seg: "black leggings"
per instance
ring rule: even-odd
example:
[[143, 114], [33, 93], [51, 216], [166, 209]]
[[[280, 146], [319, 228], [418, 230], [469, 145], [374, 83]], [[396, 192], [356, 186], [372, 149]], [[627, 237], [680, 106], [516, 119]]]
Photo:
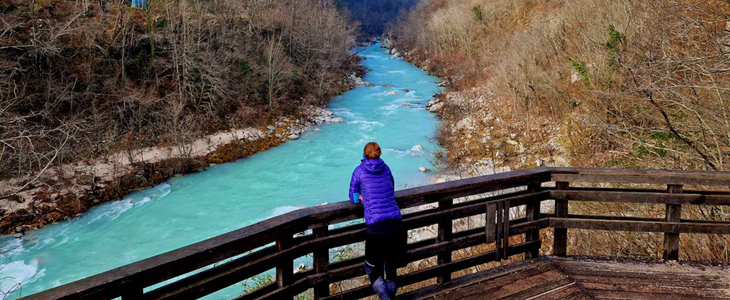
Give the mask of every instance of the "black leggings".
[[369, 277], [371, 284], [380, 277], [385, 275], [384, 279], [395, 281], [397, 277], [397, 270], [401, 265], [402, 259], [405, 254], [406, 236], [398, 231], [391, 234], [366, 234], [365, 257], [366, 263], [374, 267]]

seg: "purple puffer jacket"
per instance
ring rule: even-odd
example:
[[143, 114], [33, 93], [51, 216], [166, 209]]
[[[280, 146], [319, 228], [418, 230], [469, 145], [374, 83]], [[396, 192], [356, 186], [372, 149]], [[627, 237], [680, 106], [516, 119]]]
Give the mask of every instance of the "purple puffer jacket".
[[354, 170], [350, 184], [349, 195], [350, 200], [353, 201], [353, 193], [359, 193], [363, 196], [364, 215], [367, 226], [378, 222], [386, 220], [402, 218], [401, 212], [395, 200], [394, 187], [394, 179], [389, 168], [381, 158], [375, 159], [366, 159]]

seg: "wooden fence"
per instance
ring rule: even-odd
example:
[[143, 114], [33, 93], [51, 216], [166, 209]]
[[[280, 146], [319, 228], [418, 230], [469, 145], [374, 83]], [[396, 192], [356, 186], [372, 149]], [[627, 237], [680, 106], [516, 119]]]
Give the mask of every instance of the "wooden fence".
[[[554, 231], [553, 255], [567, 255], [567, 228], [624, 231], [663, 232], [664, 236], [664, 258], [678, 260], [679, 238], [680, 233], [730, 234], [730, 222], [718, 221], [686, 220], [681, 218], [682, 205], [730, 205], [730, 192], [690, 190], [684, 186], [715, 186], [730, 187], [730, 173], [693, 171], [649, 171], [604, 169], [536, 168], [450, 182], [397, 191], [396, 196], [401, 209], [431, 204], [435, 204], [404, 215], [404, 223], [408, 230], [438, 224], [437, 237], [409, 243], [407, 258], [409, 262], [436, 257], [437, 265], [399, 276], [399, 284], [403, 286], [435, 278], [437, 285], [449, 283], [453, 272], [520, 254], [527, 259], [537, 257], [541, 246], [539, 230], [552, 227]], [[329, 284], [365, 275], [361, 257], [330, 262], [330, 249], [364, 241], [366, 228], [362, 223], [351, 225], [352, 221], [362, 218], [362, 207], [344, 201], [295, 211], [216, 237], [27, 297], [22, 299], [154, 299], [197, 299], [274, 269], [276, 273], [276, 281], [235, 299], [286, 299], [313, 288], [314, 299], [356, 299], [371, 295], [373, 290], [367, 285], [330, 295]], [[666, 219], [574, 215], [569, 212], [570, 201], [624, 202], [666, 204]], [[479, 215], [485, 216], [485, 227], [452, 232], [453, 220]], [[666, 186], [666, 190], [631, 188], [610, 188], [576, 187], [586, 183], [628, 183]], [[492, 243], [495, 250], [456, 260], [452, 260], [452, 252], [463, 248]], [[294, 273], [294, 260], [307, 255], [312, 255], [313, 267], [301, 272]], [[555, 200], [553, 213], [541, 213], [541, 206], [545, 200]], [[509, 209], [523, 206], [527, 217], [512, 218]], [[521, 244], [510, 244], [509, 236], [524, 235]]]

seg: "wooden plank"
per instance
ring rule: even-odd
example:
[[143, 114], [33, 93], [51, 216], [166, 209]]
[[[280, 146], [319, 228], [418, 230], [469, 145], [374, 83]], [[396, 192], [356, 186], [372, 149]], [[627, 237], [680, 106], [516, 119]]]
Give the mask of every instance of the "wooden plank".
[[589, 190], [570, 190], [566, 191], [560, 190], [550, 190], [550, 198], [557, 200], [581, 201], [604, 202], [627, 203], [669, 204], [682, 205], [684, 204], [697, 205], [730, 205], [730, 195], [688, 194], [677, 194], [638, 192], [605, 191]]
[[550, 226], [557, 228], [594, 229], [594, 230], [644, 232], [695, 233], [712, 234], [730, 234], [730, 224], [704, 223], [689, 223], [669, 222], [657, 223], [653, 222], [631, 221], [609, 220], [579, 219], [565, 218], [550, 218]]
[[503, 206], [503, 223], [501, 228], [503, 232], [502, 237], [502, 247], [501, 245], [502, 252], [501, 257], [507, 259], [508, 255], [507, 249], [509, 249], [510, 225], [510, 200], [505, 200]]
[[579, 287], [575, 284], [569, 284], [569, 285], [561, 287], [552, 291], [548, 293], [534, 298], [536, 300], [558, 300], [581, 299], [594, 299], [590, 295], [584, 292], [584, 290]]
[[[680, 238], [679, 233], [669, 233], [665, 232], [664, 237], [663, 258], [666, 260], [679, 260], [679, 254]], [[673, 223], [681, 222], [681, 218], [682, 206], [677, 204], [667, 204], [665, 216], [667, 222], [675, 222]], [[683, 186], [679, 185], [669, 185], [667, 189], [669, 194], [681, 194]]]
[[[291, 279], [293, 275], [293, 259], [283, 259], [277, 264], [276, 271], [276, 281], [279, 288], [282, 288], [286, 287], [292, 283]], [[292, 245], [292, 236], [287, 234], [283, 234], [276, 242], [277, 251], [281, 252], [289, 249]]]
[[[526, 211], [527, 217], [529, 221], [534, 221], [540, 219], [540, 213], [541, 201], [535, 201], [526, 205]], [[540, 233], [539, 229], [533, 230], [527, 232], [525, 236], [525, 241], [531, 241], [540, 239]], [[527, 191], [533, 193], [538, 193], [541, 189], [541, 185], [533, 184], [529, 185]], [[539, 257], [539, 249], [536, 251], [530, 252], [526, 254], [526, 259], [533, 259]]]
[[[316, 273], [323, 273], [328, 269], [329, 265], [329, 248], [327, 247], [325, 248], [318, 248], [313, 251], [313, 268]], [[329, 283], [324, 283], [322, 284], [318, 284], [314, 286], [313, 293], [314, 299], [318, 300], [329, 295]], [[320, 238], [326, 236], [328, 232], [328, 226], [325, 224], [321, 226], [313, 229], [313, 236], [316, 238]]]
[[487, 244], [496, 242], [496, 220], [497, 204], [495, 203], [493, 204], [487, 204], [486, 207], [485, 228], [486, 236], [486, 242]]
[[[567, 252], [567, 228], [562, 228], [554, 227], [554, 234], [553, 255], [558, 256], [566, 256]], [[569, 212], [568, 202], [567, 200], [555, 199], [555, 214], [557, 218], [566, 218]], [[556, 189], [559, 190], [554, 192], [561, 192], [565, 190], [569, 189], [569, 182], [556, 182]], [[552, 196], [552, 191], [551, 192], [551, 198]]]
[[[633, 221], [637, 221], [652, 222], [657, 223], [664, 222], [667, 220], [664, 218], [650, 218], [634, 217], [612, 216], [601, 216], [585, 215], [569, 214], [568, 218], [582, 219], [603, 220]], [[730, 221], [706, 220], [700, 220], [682, 219], [681, 222], [683, 223], [696, 224], [730, 224]], [[552, 215], [541, 214], [541, 218], [553, 218], [556, 216]]]
[[665, 273], [661, 276], [656, 276], [656, 274], [646, 274], [642, 273], [635, 277], [622, 276], [623, 273], [617, 272], [611, 276], [603, 276], [597, 275], [591, 272], [587, 275], [573, 275], [573, 272], [569, 272], [576, 281], [588, 283], [618, 284], [623, 285], [651, 285], [659, 287], [695, 289], [726, 289], [730, 288], [729, 284], [721, 279], [715, 279], [711, 281], [701, 280], [697, 280], [693, 277], [681, 276], [681, 274]]
[[517, 284], [525, 280], [533, 280], [534, 277], [550, 272], [555, 272], [557, 268], [554, 264], [546, 263], [533, 267], [513, 269], [509, 268], [500, 274], [496, 274], [484, 279], [476, 280], [472, 283], [464, 284], [435, 293], [433, 297], [437, 299], [470, 299], [475, 297], [478, 299], [483, 299], [484, 295], [489, 295], [491, 299], [497, 299], [493, 293], [501, 287]]
[[682, 295], [666, 293], [642, 293], [607, 290], [588, 290], [590, 294], [594, 296], [597, 299], [621, 299], [644, 300], [728, 300], [728, 297], [710, 297], [698, 296]]
[[559, 291], [575, 284], [573, 280], [560, 272], [561, 277], [554, 279], [545, 279], [537, 285], [508, 296], [497, 299], [504, 300], [514, 300], [533, 299], [538, 297], [547, 295], [555, 291]]
[[495, 237], [495, 243], [496, 259], [498, 260], [503, 259], [502, 255], [503, 251], [502, 250], [503, 244], [502, 240], [504, 239], [502, 227], [503, 227], [503, 221], [504, 213], [503, 215], [504, 206], [504, 202], [499, 201], [497, 204], [496, 226], [495, 228], [496, 232]]
[[[453, 220], [451, 215], [447, 214], [442, 217], [438, 224], [438, 229], [437, 242], [443, 242], [448, 243], [452, 240]], [[451, 262], [452, 258], [452, 252], [449, 250], [442, 250], [437, 256], [437, 264], [442, 265]], [[437, 284], [441, 285], [449, 283], [451, 280], [451, 272], [446, 272], [437, 276]], [[453, 199], [446, 199], [439, 201], [439, 211], [448, 211], [453, 205]]]
[[[575, 187], [575, 186], [570, 189], [572, 191], [583, 191], [606, 192], [615, 192], [638, 193], [666, 193], [667, 189], [651, 189], [629, 188], [603, 187]], [[730, 195], [730, 191], [697, 190], [689, 190], [685, 188], [682, 193], [689, 194], [700, 194], [712, 196], [726, 196]], [[554, 187], [543, 187], [543, 190], [554, 190]]]
[[723, 186], [730, 186], [730, 172], [700, 171], [679, 171], [657, 170], [635, 170], [613, 169], [592, 169], [570, 168], [550, 168], [551, 176], [552, 181], [581, 182], [606, 183], [632, 183], [653, 184], [694, 185]]
[[[559, 281], [567, 279], [567, 275], [563, 274], [562, 270], [556, 269], [529, 278], [529, 279], [522, 280], [512, 283], [495, 287], [495, 288], [486, 291], [483, 293], [490, 295], [490, 299], [519, 299], [520, 293], [530, 290], [534, 288], [538, 288], [542, 286], [547, 282]], [[510, 298], [515, 294], [519, 298]], [[561, 282], [566, 284], [570, 282]]]

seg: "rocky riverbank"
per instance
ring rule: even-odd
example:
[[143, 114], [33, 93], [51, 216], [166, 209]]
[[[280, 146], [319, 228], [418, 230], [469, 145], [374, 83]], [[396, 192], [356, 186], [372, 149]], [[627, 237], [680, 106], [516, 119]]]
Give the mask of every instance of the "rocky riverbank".
[[[0, 200], [0, 234], [13, 234], [17, 237], [22, 237], [25, 232], [43, 227], [48, 224], [79, 217], [88, 209], [101, 203], [118, 200], [134, 191], [161, 183], [172, 177], [194, 172], [198, 172], [215, 165], [236, 160], [299, 138], [301, 134], [310, 128], [329, 123], [338, 123], [347, 122], [343, 118], [333, 117], [333, 113], [322, 107], [308, 106], [302, 108], [298, 114], [279, 118], [271, 124], [255, 128], [253, 127], [220, 132], [196, 139], [191, 143], [173, 146], [136, 149], [76, 163], [52, 167], [44, 172], [37, 178], [30, 176], [0, 181], [0, 195], [9, 195]], [[362, 72], [347, 75], [344, 83], [350, 87], [371, 84], [362, 80]]]
[[[449, 72], [436, 70], [429, 58], [417, 57], [411, 52], [400, 50], [386, 37], [382, 42], [385, 52], [394, 59], [401, 58], [417, 66], [428, 73], [443, 79], [439, 84], [446, 90], [427, 103], [426, 109], [437, 114], [442, 121], [441, 129], [437, 136], [438, 143], [446, 150], [440, 154], [441, 162], [438, 176], [434, 177], [434, 182], [440, 182], [513, 170], [547, 165], [554, 166], [567, 166], [571, 163], [566, 158], [566, 151], [560, 142], [564, 135], [559, 126], [555, 126], [546, 120], [537, 117], [533, 119], [513, 118], [500, 113], [499, 107], [500, 103], [488, 88], [478, 87], [464, 89], [454, 84], [463, 79]], [[530, 127], [539, 129], [530, 132], [524, 132], [523, 125], [528, 122], [539, 125]]]

